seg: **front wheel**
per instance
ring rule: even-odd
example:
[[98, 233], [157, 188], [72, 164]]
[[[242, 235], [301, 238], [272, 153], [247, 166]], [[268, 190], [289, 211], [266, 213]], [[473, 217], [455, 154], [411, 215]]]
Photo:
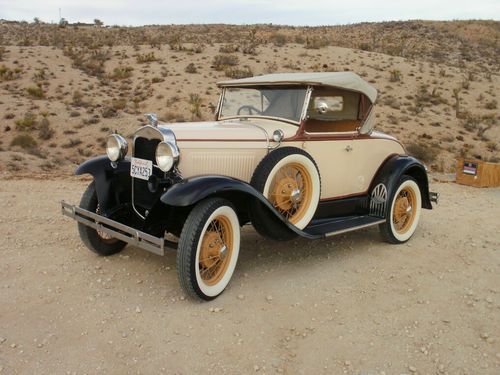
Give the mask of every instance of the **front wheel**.
[[422, 208], [422, 201], [420, 189], [418, 183], [411, 176], [404, 176], [399, 182], [395, 192], [390, 199], [391, 204], [387, 216], [387, 220], [379, 226], [382, 236], [387, 242], [395, 244], [403, 243], [409, 240], [416, 230], [419, 220]]
[[199, 203], [190, 213], [185, 223], [180, 236], [176, 260], [179, 283], [188, 296], [205, 300], [212, 300], [222, 293], [228, 284], [233, 274], [238, 259], [240, 244], [240, 227], [238, 218], [234, 208], [230, 202], [224, 199], [216, 198], [209, 198]]
[[[81, 240], [90, 250], [102, 256], [107, 256], [115, 254], [121, 251], [126, 245], [126, 243], [122, 241], [112, 237], [105, 233], [94, 229], [81, 223], [78, 223], [78, 228]], [[99, 206], [94, 182], [91, 182], [82, 196], [80, 203], [80, 208], [99, 214]]]

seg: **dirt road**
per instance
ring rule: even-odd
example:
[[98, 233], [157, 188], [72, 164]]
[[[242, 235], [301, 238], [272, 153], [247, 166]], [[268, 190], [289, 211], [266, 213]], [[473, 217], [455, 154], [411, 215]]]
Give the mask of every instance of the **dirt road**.
[[229, 289], [213, 303], [194, 303], [184, 298], [177, 281], [174, 253], [162, 258], [128, 246], [121, 254], [108, 258], [99, 257], [84, 248], [78, 237], [75, 222], [61, 216], [58, 202], [63, 199], [76, 203], [87, 182], [74, 179], [2, 179], [0, 185], [0, 373], [11, 374], [108, 373], [113, 374], [274, 373], [297, 374], [500, 374], [500, 189], [481, 190], [450, 184], [434, 184], [433, 189], [441, 192], [441, 202], [436, 210], [423, 212], [421, 223], [413, 239], [405, 245], [393, 246], [383, 243], [374, 228], [318, 242], [298, 240], [287, 243], [275, 243], [262, 239], [249, 227], [244, 228], [239, 264]]

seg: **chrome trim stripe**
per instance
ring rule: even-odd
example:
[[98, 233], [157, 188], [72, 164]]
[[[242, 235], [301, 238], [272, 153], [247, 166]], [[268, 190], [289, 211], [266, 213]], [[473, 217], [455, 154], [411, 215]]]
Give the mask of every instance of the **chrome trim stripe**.
[[71, 218], [83, 224], [108, 234], [113, 237], [158, 255], [164, 255], [166, 246], [163, 238], [156, 237], [123, 224], [107, 218], [74, 205], [71, 205], [62, 200], [61, 204], [62, 214]]
[[387, 220], [384, 219], [382, 219], [371, 223], [353, 227], [340, 230], [332, 232], [325, 234], [325, 237], [330, 237], [336, 235], [353, 231], [369, 227], [383, 223]]

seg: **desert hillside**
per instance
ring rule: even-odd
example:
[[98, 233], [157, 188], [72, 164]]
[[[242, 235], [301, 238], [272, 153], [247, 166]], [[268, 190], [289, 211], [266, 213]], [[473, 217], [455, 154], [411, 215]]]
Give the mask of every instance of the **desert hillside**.
[[228, 77], [242, 77], [274, 72], [317, 71], [355, 71], [379, 90], [377, 105], [377, 128], [400, 138], [409, 152], [420, 158], [435, 171], [452, 171], [456, 157], [465, 155], [499, 162], [500, 119], [497, 95], [500, 91], [499, 62], [500, 21], [463, 21], [441, 22], [413, 21], [314, 27], [207, 25], [124, 27], [100, 27], [92, 25], [62, 25], [0, 21], [0, 114], [1, 118], [0, 171], [17, 173], [34, 172], [71, 172], [75, 165], [91, 156], [103, 153], [105, 137], [114, 129], [128, 137], [144, 121], [143, 112], [156, 112], [164, 122], [211, 119], [218, 95], [215, 83]]

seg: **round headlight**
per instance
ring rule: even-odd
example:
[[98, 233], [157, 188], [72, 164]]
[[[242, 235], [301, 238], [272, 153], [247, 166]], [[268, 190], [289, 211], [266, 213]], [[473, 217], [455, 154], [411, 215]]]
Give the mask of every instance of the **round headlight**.
[[107, 138], [106, 148], [106, 152], [110, 160], [114, 162], [123, 159], [126, 155], [128, 151], [128, 145], [126, 139], [121, 136], [117, 134], [112, 134]]
[[156, 152], [156, 163], [159, 168], [164, 172], [170, 171], [173, 167], [179, 160], [179, 151], [176, 145], [172, 143], [167, 141], [168, 142], [160, 142], [157, 147]]

